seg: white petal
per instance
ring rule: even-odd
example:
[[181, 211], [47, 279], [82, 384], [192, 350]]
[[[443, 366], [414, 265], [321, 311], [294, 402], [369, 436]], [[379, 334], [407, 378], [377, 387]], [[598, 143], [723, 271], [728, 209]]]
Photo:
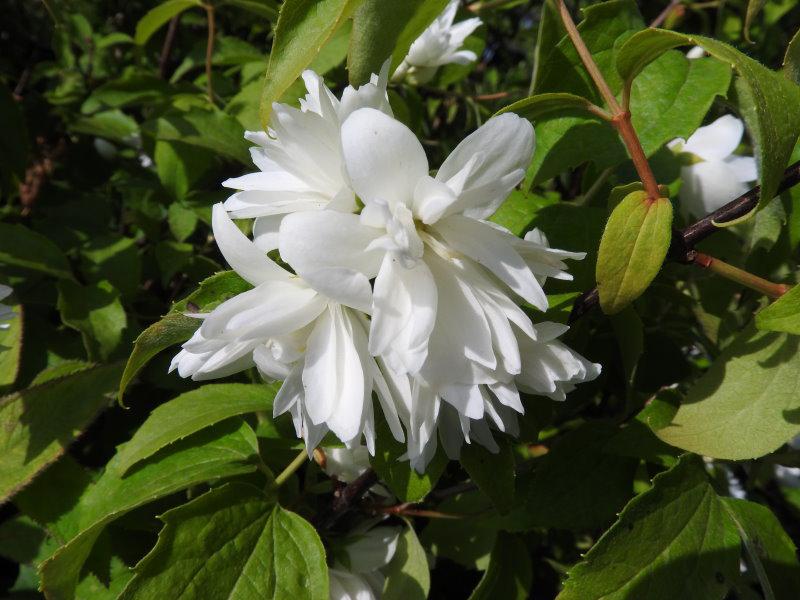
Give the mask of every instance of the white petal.
[[[532, 157], [534, 145], [534, 131], [529, 121], [511, 113], [506, 113], [490, 119], [481, 127], [461, 142], [449, 156], [436, 174], [436, 179], [454, 187], [456, 179], [460, 189], [453, 190], [460, 196], [458, 209], [475, 218], [487, 218], [493, 214], [510, 192], [522, 179]], [[472, 164], [466, 177], [457, 177], [466, 166]], [[473, 164], [474, 155], [481, 158]]]
[[757, 160], [753, 157], [732, 155], [723, 160], [732, 170], [736, 174], [737, 180], [744, 183], [755, 182], [758, 178]]
[[478, 385], [454, 385], [443, 386], [440, 391], [442, 398], [456, 408], [460, 413], [469, 418], [474, 419], [482, 419], [484, 412], [484, 400]]
[[349, 564], [352, 571], [358, 573], [366, 573], [377, 570], [389, 564], [395, 553], [397, 546], [399, 534], [399, 529], [394, 527], [376, 527], [359, 536], [354, 540], [346, 544], [345, 549], [349, 559]]
[[369, 349], [373, 355], [383, 354], [391, 348], [409, 372], [417, 372], [426, 358], [428, 341], [435, 323], [437, 300], [436, 286], [430, 271], [423, 261], [419, 261], [414, 268], [408, 269], [400, 265], [398, 259], [392, 254], [387, 253], [375, 282], [373, 301], [373, 318], [370, 330]]
[[684, 214], [700, 218], [716, 210], [744, 193], [748, 190], [748, 186], [740, 181], [732, 167], [722, 161], [708, 161], [681, 168], [682, 183], [680, 194], [680, 208]]
[[290, 274], [276, 264], [238, 229], [220, 203], [213, 206], [212, 219], [212, 226], [216, 242], [221, 252], [228, 263], [238, 274], [251, 284], [256, 285], [269, 281], [288, 281]]
[[378, 600], [373, 592], [371, 587], [362, 576], [356, 575], [340, 569], [328, 568], [329, 576], [329, 596], [330, 600]]
[[263, 252], [267, 253], [278, 248], [279, 235], [278, 237], [280, 225], [285, 215], [270, 215], [257, 217], [254, 221], [253, 226], [253, 241], [257, 248]]
[[380, 199], [392, 204], [400, 202], [411, 207], [416, 181], [428, 174], [428, 162], [421, 144], [411, 130], [398, 121], [375, 109], [365, 108], [353, 112], [343, 124], [341, 134], [344, 159], [353, 190], [365, 203]]
[[744, 125], [741, 120], [731, 115], [724, 115], [708, 125], [697, 129], [689, 138], [682, 150], [696, 155], [707, 161], [721, 160], [733, 154], [740, 143], [744, 132]]
[[486, 268], [523, 298], [541, 310], [547, 310], [547, 299], [539, 283], [514, 247], [517, 238], [509, 233], [505, 233], [482, 222], [458, 215], [453, 215], [439, 221], [433, 227], [444, 239], [449, 246], [465, 254]]

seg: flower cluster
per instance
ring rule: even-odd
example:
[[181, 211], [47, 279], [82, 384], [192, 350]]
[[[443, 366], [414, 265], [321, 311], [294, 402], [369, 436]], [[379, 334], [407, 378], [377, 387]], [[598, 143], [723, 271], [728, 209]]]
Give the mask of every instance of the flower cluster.
[[[386, 95], [387, 66], [360, 89], [349, 87], [337, 99], [313, 71], [302, 74], [308, 90], [298, 109], [276, 103], [269, 133], [248, 133], [257, 172], [224, 182], [236, 191], [225, 203], [214, 206], [212, 224], [217, 243], [228, 264], [254, 287], [201, 316], [202, 324], [171, 363], [181, 376], [207, 380], [256, 366], [265, 378], [285, 380], [274, 404], [275, 414], [290, 413], [310, 452], [329, 430], [350, 448], [363, 442], [373, 454], [375, 439], [374, 393], [396, 440], [407, 441], [410, 463], [421, 471], [432, 457], [439, 437], [449, 456], [458, 456], [462, 443], [474, 440], [491, 449], [496, 448], [491, 429], [516, 434], [518, 414], [523, 412], [520, 391], [560, 400], [578, 383], [597, 377], [600, 369], [557, 340], [568, 328], [556, 323], [533, 323], [521, 302], [546, 311], [549, 302], [541, 287], [547, 278], [569, 279], [564, 260], [583, 258], [583, 254], [550, 248], [544, 235], [534, 229], [521, 239], [487, 220], [522, 179], [535, 147], [531, 123], [511, 113], [492, 118], [458, 145], [433, 176], [421, 143], [406, 126], [394, 118]], [[254, 218], [251, 240], [230, 218]], [[276, 249], [289, 271], [267, 256]]]

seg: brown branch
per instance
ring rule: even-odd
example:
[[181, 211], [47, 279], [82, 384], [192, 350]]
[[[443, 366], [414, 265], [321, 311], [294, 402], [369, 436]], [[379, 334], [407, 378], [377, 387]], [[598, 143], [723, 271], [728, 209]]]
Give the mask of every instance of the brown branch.
[[215, 33], [215, 19], [214, 6], [206, 3], [205, 8], [207, 13], [208, 31], [207, 46], [206, 50], [205, 65], [206, 82], [208, 99], [211, 104], [215, 104], [214, 99], [214, 95], [212, 79], [212, 60], [214, 47]]
[[167, 32], [161, 52], [159, 60], [159, 75], [161, 79], [166, 79], [170, 56], [176, 35], [178, 26], [181, 16], [180, 12], [179, 14], [172, 18], [169, 23]]
[[[694, 246], [720, 229], [715, 223], [720, 224], [731, 222], [746, 215], [756, 208], [760, 197], [760, 186], [756, 186], [744, 194], [703, 218], [676, 232], [674, 230], [667, 259], [689, 265], [695, 261], [696, 253]], [[597, 287], [580, 295], [574, 304], [569, 319], [570, 325], [598, 305], [599, 299]], [[800, 160], [786, 169], [776, 193], [778, 195], [800, 183]]]
[[313, 520], [315, 525], [319, 528], [324, 528], [329, 527], [345, 514], [351, 510], [356, 504], [378, 480], [376, 472], [372, 469], [368, 469], [353, 481], [334, 492], [334, 498], [328, 510], [318, 515]]

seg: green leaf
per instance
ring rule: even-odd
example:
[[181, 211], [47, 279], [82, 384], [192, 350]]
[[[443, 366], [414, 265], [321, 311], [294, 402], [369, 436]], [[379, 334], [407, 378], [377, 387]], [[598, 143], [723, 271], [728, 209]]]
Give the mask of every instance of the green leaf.
[[68, 261], [64, 253], [47, 237], [19, 224], [12, 225], [5, 223], [0, 223], [0, 263], [5, 265], [25, 268], [41, 272], [61, 278], [72, 279], [72, 275]]
[[749, 0], [747, 6], [743, 31], [745, 39], [749, 42], [752, 42], [750, 35], [750, 29], [754, 19], [763, 8], [766, 3], [766, 0]]
[[779, 521], [769, 508], [753, 502], [732, 498], [724, 498], [722, 502], [738, 529], [744, 543], [745, 558], [756, 572], [760, 581], [767, 581], [777, 599], [800, 597], [800, 564], [797, 557], [797, 549]]
[[90, 116], [81, 116], [77, 121], [70, 125], [70, 131], [77, 133], [110, 139], [122, 143], [130, 143], [139, 132], [138, 124], [134, 119], [117, 109], [100, 112]]
[[168, 222], [170, 230], [177, 241], [182, 242], [186, 240], [195, 230], [199, 220], [197, 214], [192, 210], [176, 202], [169, 205], [168, 213]]
[[495, 454], [475, 443], [464, 445], [461, 450], [460, 462], [471, 478], [481, 491], [489, 497], [500, 513], [504, 513], [512, 509], [514, 505], [515, 468], [514, 454], [509, 441], [501, 438], [498, 442], [500, 450]]
[[615, 436], [617, 428], [592, 422], [566, 434], [557, 441], [547, 454], [536, 460], [533, 472], [517, 477], [516, 501], [513, 510], [502, 520], [509, 531], [524, 531], [537, 527], [546, 527], [575, 530], [590, 529], [607, 525], [631, 496], [634, 473], [639, 460], [606, 452], [604, 448]]
[[771, 71], [756, 61], [723, 42], [697, 35], [687, 35], [667, 30], [649, 29], [637, 33], [624, 44], [617, 55], [617, 68], [621, 77], [626, 80], [636, 77], [644, 67], [668, 50], [683, 45], [697, 45], [703, 47], [709, 54], [722, 61], [732, 65], [738, 76], [734, 82], [737, 104], [753, 139], [762, 189], [758, 207], [760, 209], [773, 198], [800, 133], [800, 111], [794, 110], [800, 101], [800, 88], [779, 73]]
[[[371, 74], [379, 72], [385, 59], [391, 56], [403, 31], [419, 11], [426, 13], [431, 10], [426, 4], [432, 4], [423, 0], [407, 0], [401, 3], [394, 0], [363, 0], [353, 16], [353, 27], [347, 63], [350, 85], [359, 86], [369, 81]], [[437, 6], [441, 2], [434, 2]]]
[[798, 30], [787, 47], [783, 62], [783, 74], [791, 81], [800, 86], [800, 30]]
[[800, 335], [800, 286], [796, 285], [781, 297], [766, 307], [762, 309], [756, 314], [755, 323], [758, 329], [762, 330], [783, 332]]
[[23, 333], [23, 311], [21, 305], [15, 304], [8, 304], [15, 314], [14, 318], [4, 322], [8, 327], [5, 329], [0, 329], [0, 391], [13, 385], [17, 378], [20, 366], [20, 356], [22, 347]]
[[407, 522], [402, 534], [398, 538], [396, 551], [390, 563], [382, 570], [386, 577], [383, 587], [382, 600], [425, 600], [428, 596], [430, 589], [430, 572], [425, 551], [419, 541], [411, 523]]
[[57, 306], [63, 322], [68, 326], [80, 332], [90, 361], [107, 360], [119, 346], [123, 338], [123, 332], [127, 325], [127, 319], [125, 311], [121, 304], [119, 292], [106, 280], [93, 285], [83, 286], [70, 280], [60, 280], [58, 284], [58, 301]]
[[182, 301], [175, 304], [169, 314], [143, 331], [134, 342], [134, 347], [125, 367], [120, 383], [118, 398], [121, 403], [125, 389], [136, 375], [156, 354], [169, 347], [188, 340], [200, 325], [199, 319], [184, 315], [183, 311], [198, 312], [207, 312], [231, 297], [248, 290], [252, 287], [233, 271], [229, 271], [216, 274], [203, 281], [197, 290]]
[[236, 418], [212, 428], [204, 430], [163, 450], [124, 478], [116, 457], [109, 462], [103, 475], [82, 497], [76, 508], [79, 532], [40, 566], [43, 590], [48, 597], [57, 600], [72, 598], [81, 569], [97, 538], [107, 524], [139, 506], [197, 484], [224, 477], [230, 477], [253, 472], [256, 468], [257, 442], [255, 435], [248, 425]]
[[108, 395], [117, 384], [121, 370], [121, 364], [114, 364], [85, 369], [71, 375], [3, 397], [0, 403], [0, 427], [4, 433], [0, 440], [0, 501], [4, 501], [16, 493], [43, 469], [63, 454], [71, 443], [86, 427], [100, 410], [109, 404]]
[[[174, 199], [183, 200], [192, 189], [214, 164], [214, 155], [211, 151], [177, 141], [169, 141], [161, 139], [155, 141], [153, 155], [157, 174], [163, 186], [171, 195]], [[170, 207], [170, 211], [177, 204], [173, 203]]]
[[414, 13], [413, 17], [407, 22], [398, 36], [394, 49], [391, 55], [390, 76], [400, 64], [407, 54], [412, 44], [443, 11], [447, 5], [448, 0], [425, 0]]
[[666, 197], [650, 202], [645, 191], [634, 191], [624, 198], [613, 210], [605, 228], [599, 247], [596, 274], [601, 306], [606, 314], [614, 314], [620, 311], [643, 293], [658, 273], [667, 253], [671, 239], [672, 205]]
[[707, 372], [692, 386], [669, 425], [655, 431], [659, 438], [676, 447], [716, 458], [736, 460], [759, 457], [771, 452], [800, 432], [796, 384], [798, 370], [800, 366], [799, 338], [780, 333], [756, 331], [752, 325], [734, 339], [715, 360]]
[[719, 498], [708, 481], [701, 461], [695, 457], [684, 456], [675, 467], [656, 476], [652, 488], [633, 499], [620, 514], [618, 520], [587, 553], [584, 559], [570, 571], [558, 600], [585, 600], [643, 598], [650, 600], [723, 600], [738, 571], [739, 542], [736, 530]]
[[275, 32], [260, 103], [260, 119], [265, 130], [268, 125], [273, 102], [279, 99], [285, 91], [311, 62], [334, 33], [351, 15], [358, 5], [360, 0], [285, 0], [281, 6]]
[[105, 234], [91, 237], [81, 249], [81, 269], [89, 282], [98, 283], [103, 280], [107, 280], [126, 297], [134, 295], [138, 292], [141, 275], [141, 260], [135, 239], [114, 234]]
[[535, 122], [543, 117], [556, 115], [560, 116], [573, 115], [584, 116], [587, 112], [591, 114], [592, 103], [588, 99], [569, 93], [544, 93], [525, 98], [515, 102], [499, 110], [496, 114], [511, 112]]
[[235, 160], [247, 166], [252, 165], [249, 150], [250, 143], [244, 139], [244, 129], [234, 116], [218, 110], [209, 110], [194, 108], [185, 112], [176, 111], [162, 116], [154, 122], [147, 122], [142, 128], [158, 140], [165, 140], [202, 148]]
[[120, 450], [117, 458], [120, 471], [125, 474], [136, 463], [151, 456], [164, 447], [218, 422], [234, 416], [260, 411], [272, 413], [272, 402], [280, 384], [265, 385], [261, 384], [233, 384], [208, 384], [179, 396], [157, 407], [135, 433], [132, 439]]
[[275, 19], [278, 15], [278, 3], [273, 0], [222, 0], [218, 5], [232, 5], [247, 11], [253, 14], [267, 19], [271, 21]]
[[417, 502], [423, 499], [433, 488], [447, 465], [448, 461], [440, 448], [427, 468], [425, 473], [421, 475], [412, 468], [407, 460], [400, 460], [401, 456], [405, 454], [407, 449], [405, 445], [395, 440], [385, 421], [381, 421], [377, 426], [375, 456], [370, 460], [372, 468], [376, 471], [380, 478], [397, 498], [404, 502]]
[[282, 508], [257, 488], [243, 483], [230, 483], [214, 489], [190, 502], [165, 513], [161, 518], [165, 523], [155, 547], [135, 568], [136, 575], [122, 593], [120, 600], [139, 598], [207, 598], [328, 600], [328, 578], [324, 548], [313, 527], [299, 516]]
[[135, 37], [135, 43], [139, 45], [144, 45], [155, 32], [175, 16], [190, 8], [203, 6], [201, 0], [167, 0], [146, 13], [139, 21], [136, 26]]
[[533, 577], [530, 557], [525, 544], [518, 536], [505, 532], [499, 532], [490, 557], [489, 566], [478, 585], [470, 596], [470, 600], [489, 600], [501, 598], [505, 600], [526, 600], [529, 596]]

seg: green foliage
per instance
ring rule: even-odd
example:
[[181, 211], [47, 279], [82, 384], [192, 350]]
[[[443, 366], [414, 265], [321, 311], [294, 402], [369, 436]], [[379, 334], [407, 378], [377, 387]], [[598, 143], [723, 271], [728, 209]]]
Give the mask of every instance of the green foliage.
[[193, 598], [197, 596], [276, 599], [325, 600], [329, 597], [324, 548], [311, 525], [295, 514], [276, 505], [274, 499], [248, 484], [230, 483], [214, 489], [190, 502], [167, 512], [160, 518], [165, 522], [156, 546], [136, 567], [135, 575], [119, 598], [125, 599], [159, 597]]
[[430, 587], [430, 576], [428, 562], [424, 549], [420, 543], [414, 530], [409, 522], [398, 539], [398, 543], [395, 554], [387, 568], [382, 597], [385, 600], [423, 600], [428, 598]]
[[601, 306], [606, 314], [616, 314], [642, 294], [658, 273], [667, 253], [671, 239], [672, 205], [666, 197], [650, 201], [645, 191], [634, 191], [627, 195], [612, 211], [600, 242], [596, 274]]
[[140, 45], [145, 44], [154, 33], [171, 19], [186, 10], [193, 7], [203, 7], [201, 0], [167, 0], [147, 12], [137, 24], [135, 35], [135, 42]]
[[662, 440], [677, 447], [711, 457], [737, 460], [762, 456], [776, 449], [800, 431], [800, 425], [794, 414], [797, 408], [795, 382], [800, 356], [797, 350], [798, 337], [770, 332], [758, 332], [751, 326], [731, 342], [703, 376], [693, 384], [669, 425], [655, 432]]
[[502, 532], [498, 535], [494, 545], [487, 570], [469, 600], [488, 600], [492, 598], [506, 598], [510, 600], [525, 600], [528, 596], [532, 581], [532, 575], [528, 553], [525, 544], [515, 535]]
[[510, 444], [502, 439], [499, 452], [493, 453], [482, 447], [475, 444], [466, 445], [462, 450], [460, 460], [461, 464], [478, 487], [489, 497], [500, 512], [508, 512], [514, 505], [515, 461]]
[[780, 298], [768, 306], [759, 311], [756, 315], [755, 322], [757, 327], [762, 330], [784, 332], [800, 335], [800, 287], [795, 286]]

